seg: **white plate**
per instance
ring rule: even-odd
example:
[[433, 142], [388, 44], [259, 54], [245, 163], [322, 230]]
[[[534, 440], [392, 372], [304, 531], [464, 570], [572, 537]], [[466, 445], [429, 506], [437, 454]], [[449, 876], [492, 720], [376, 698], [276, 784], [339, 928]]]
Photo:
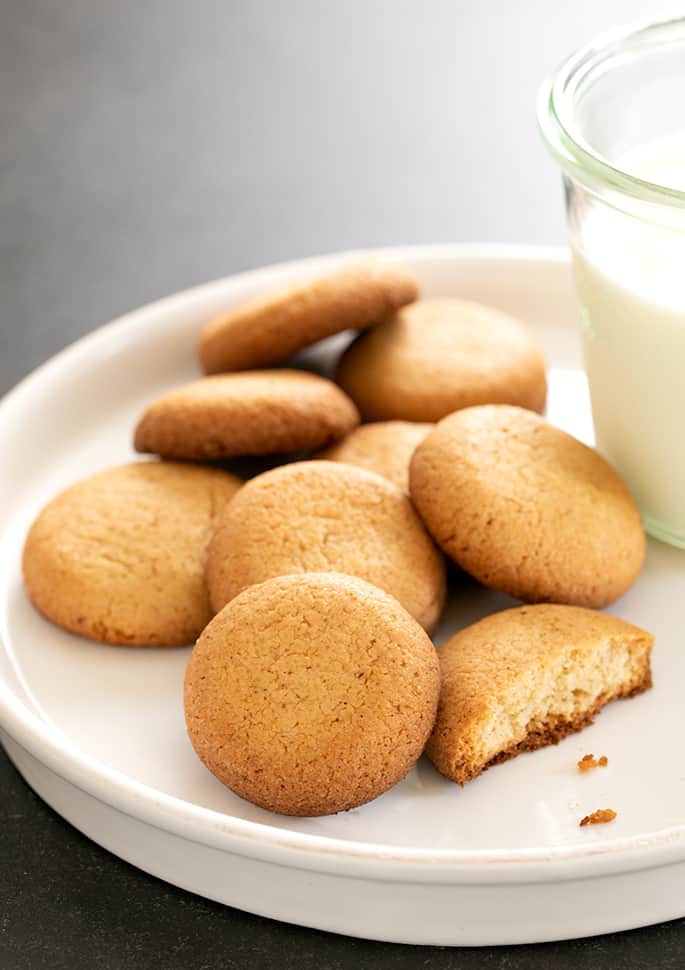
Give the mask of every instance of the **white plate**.
[[[182, 726], [181, 685], [189, 649], [161, 651], [101, 646], [66, 634], [40, 618], [29, 605], [20, 582], [20, 551], [28, 524], [46, 499], [80, 476], [131, 458], [131, 429], [144, 404], [161, 391], [195, 376], [194, 339], [200, 324], [215, 311], [327, 263], [328, 258], [279, 266], [213, 283], [146, 307], [78, 342], [24, 381], [0, 406], [0, 527], [0, 728], [9, 755], [32, 787], [64, 817], [107, 849], [169, 882], [216, 900], [274, 918], [363, 937], [428, 944], [495, 944], [568, 938], [639, 926], [685, 914], [685, 768], [683, 761], [685, 654], [679, 613], [685, 594], [685, 554], [652, 541], [644, 575], [612, 611], [655, 632], [654, 689], [631, 701], [611, 704], [590, 728], [560, 744], [495, 767], [462, 789], [447, 782], [423, 759], [405, 781], [373, 803], [353, 811], [322, 819], [289, 819], [257, 809], [222, 787], [195, 758]], [[396, 251], [418, 268], [427, 295], [468, 296], [515, 312], [533, 324], [546, 349], [551, 369], [550, 419], [587, 440], [592, 439], [587, 394], [579, 360], [569, 268], [563, 252], [527, 248], [449, 246]], [[512, 602], [470, 583], [454, 590], [439, 640], [470, 621]], [[598, 807], [613, 807], [619, 815], [611, 825], [579, 828], [579, 818]], [[581, 776], [575, 764], [586, 751], [609, 756], [609, 766]]]

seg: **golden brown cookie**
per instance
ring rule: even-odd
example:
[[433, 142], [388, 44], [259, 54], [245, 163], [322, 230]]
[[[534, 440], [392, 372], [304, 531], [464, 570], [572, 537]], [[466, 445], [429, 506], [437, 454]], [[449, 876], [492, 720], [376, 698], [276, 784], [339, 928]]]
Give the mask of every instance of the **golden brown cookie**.
[[290, 815], [315, 816], [347, 810], [379, 796], [406, 775], [420, 755], [434, 721], [439, 691], [439, 673], [436, 652], [424, 631], [394, 599], [368, 583], [346, 575], [331, 573], [283, 576], [251, 587], [232, 600], [205, 629], [192, 653], [185, 678], [185, 713], [188, 732], [196, 753], [211, 772], [238, 795], [268, 810]]
[[425, 752], [441, 773], [462, 785], [490, 766], [525, 751], [556, 743], [568, 734], [589, 725], [600, 708], [614, 699], [633, 696], [651, 686], [650, 657], [654, 636], [613, 616], [577, 607], [544, 604], [511, 609], [488, 616], [447, 640], [439, 650], [442, 683], [438, 718]]
[[545, 364], [539, 345], [531, 332], [519, 321], [497, 310], [475, 303], [452, 299], [432, 299], [415, 303], [400, 310], [380, 326], [358, 337], [344, 353], [339, 364], [336, 379], [356, 403], [365, 421], [400, 419], [417, 422], [433, 422], [458, 409], [483, 403], [509, 403], [539, 411], [544, 407], [546, 395]]
[[636, 504], [620, 477], [597, 452], [556, 428], [535, 413], [515, 407], [498, 405], [468, 408], [444, 418], [417, 448], [410, 464], [410, 495], [433, 537], [460, 566], [484, 584], [528, 602], [548, 601], [592, 607], [604, 607], [625, 592], [637, 577], [645, 557], [645, 538]]
[[399, 307], [416, 299], [418, 295], [418, 281], [409, 267], [378, 257], [368, 258], [333, 269], [312, 280], [289, 285], [221, 315], [207, 324], [200, 336], [199, 351], [202, 366], [207, 373], [255, 368], [273, 364], [321, 339], [350, 328], [361, 330], [379, 323]]
[[318, 448], [343, 436], [358, 424], [359, 417], [355, 406], [338, 387], [326, 379], [303, 371], [287, 370], [270, 370], [206, 377], [167, 393], [150, 405], [139, 421], [135, 431], [135, 448], [140, 452], [151, 452], [168, 458], [201, 460], [281, 453]]
[[249, 480], [225, 512], [208, 551], [207, 572], [211, 603], [216, 612], [248, 585], [285, 574], [332, 571], [356, 575], [393, 595], [424, 628], [431, 630], [438, 621], [445, 599], [444, 559], [426, 532], [407, 495], [383, 477], [350, 465], [325, 461], [309, 461], [280, 466]]
[[71, 632], [107, 643], [164, 646], [187, 644], [195, 640], [212, 615], [204, 575], [207, 546], [218, 517], [242, 483], [233, 475], [217, 470], [172, 463], [150, 461], [111, 468], [80, 481], [62, 492], [43, 509], [27, 534], [23, 558], [24, 583], [31, 601], [48, 619]]
[[352, 431], [341, 441], [318, 453], [316, 458], [343, 462], [367, 469], [383, 476], [407, 492], [409, 487], [408, 472], [410, 459], [416, 447], [433, 428], [433, 424], [399, 421], [388, 421], [362, 425]]

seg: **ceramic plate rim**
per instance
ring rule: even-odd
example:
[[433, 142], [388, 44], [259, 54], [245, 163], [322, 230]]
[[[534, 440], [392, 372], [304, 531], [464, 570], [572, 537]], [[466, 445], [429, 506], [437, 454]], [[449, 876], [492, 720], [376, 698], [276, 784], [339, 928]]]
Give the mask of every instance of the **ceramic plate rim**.
[[[294, 832], [214, 811], [156, 790], [78, 750], [76, 746], [54, 733], [16, 696], [5, 681], [0, 679], [0, 729], [57, 775], [118, 811], [188, 840], [232, 853], [306, 870], [384, 880], [404, 880], [423, 883], [543, 882], [576, 879], [588, 875], [601, 876], [675, 863], [685, 859], [685, 823], [646, 834], [567, 847], [487, 850], [426, 849], [349, 841]], [[295, 272], [315, 270], [337, 260], [365, 254], [365, 249], [282, 262], [220, 278], [147, 304], [100, 327], [65, 348], [28, 375], [0, 400], [0, 433], [33, 389], [112, 341], [125, 340], [152, 319], [159, 319], [212, 293], [246, 284], [268, 285], [270, 281]], [[421, 264], [435, 259], [455, 261], [517, 261], [564, 265], [570, 257], [563, 247], [507, 244], [442, 244], [375, 248], [371, 251]]]

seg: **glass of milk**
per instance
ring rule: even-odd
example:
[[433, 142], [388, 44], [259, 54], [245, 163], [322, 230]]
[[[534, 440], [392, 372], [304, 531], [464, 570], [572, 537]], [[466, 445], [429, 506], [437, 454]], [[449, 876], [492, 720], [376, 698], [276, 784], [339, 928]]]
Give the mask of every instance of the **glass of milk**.
[[684, 18], [605, 34], [572, 56], [543, 87], [539, 97], [539, 121], [545, 141], [562, 169], [586, 369], [589, 382], [597, 447], [624, 477], [640, 505], [646, 529], [651, 535], [685, 549], [685, 222], [685, 22]]

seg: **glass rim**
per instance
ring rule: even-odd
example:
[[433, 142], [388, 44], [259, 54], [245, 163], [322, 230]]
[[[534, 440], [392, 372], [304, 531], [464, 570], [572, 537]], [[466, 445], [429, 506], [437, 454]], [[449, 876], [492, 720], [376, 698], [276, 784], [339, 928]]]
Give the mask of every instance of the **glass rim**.
[[634, 198], [663, 205], [685, 207], [685, 192], [637, 177], [615, 166], [583, 138], [574, 117], [574, 97], [585, 79], [603, 66], [611, 71], [612, 63], [619, 55], [681, 44], [685, 47], [685, 16], [662, 20], [645, 22], [617, 28], [598, 35], [571, 55], [543, 82], [538, 95], [537, 115], [538, 125], [547, 147], [564, 172], [586, 184], [607, 187]]

